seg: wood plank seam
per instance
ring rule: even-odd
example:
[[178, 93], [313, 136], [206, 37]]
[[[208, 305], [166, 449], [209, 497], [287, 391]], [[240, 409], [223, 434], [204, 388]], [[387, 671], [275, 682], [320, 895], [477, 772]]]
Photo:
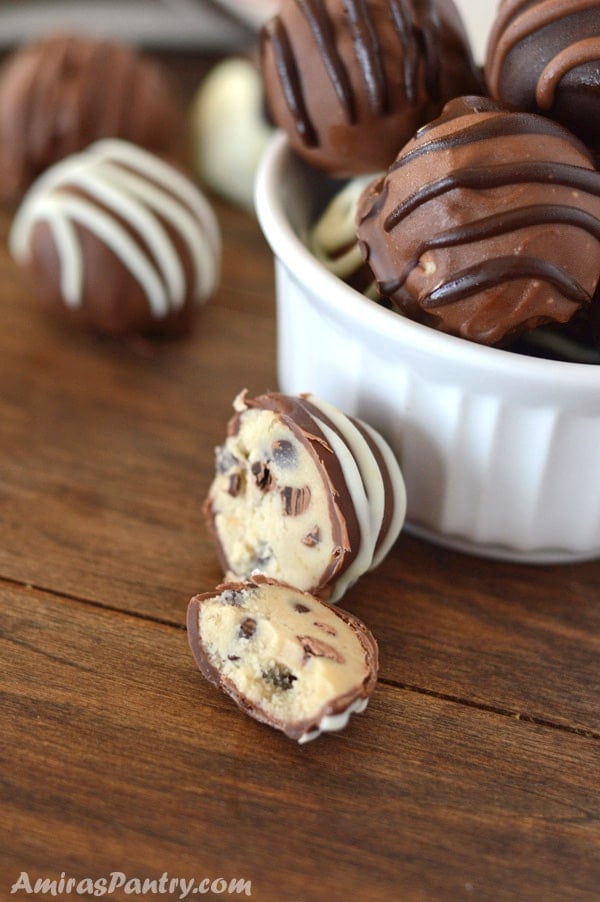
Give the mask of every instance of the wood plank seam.
[[105, 611], [111, 612], [143, 621], [147, 621], [157, 624], [185, 631], [186, 627], [183, 622], [179, 622], [133, 610], [127, 610], [92, 599], [66, 592], [59, 592], [51, 588], [29, 582], [22, 582], [18, 580], [0, 575], [0, 586], [3, 584], [21, 589], [43, 593], [58, 599], [62, 599], [85, 605]]
[[[600, 732], [580, 729], [543, 718], [499, 706], [492, 705], [429, 689], [416, 685], [389, 679], [379, 676], [378, 683], [389, 688], [412, 693], [502, 717], [506, 717], [544, 728], [555, 730], [582, 738], [596, 741], [600, 740]], [[0, 583], [29, 591], [42, 592], [55, 598], [113, 613], [126, 617], [181, 631], [187, 631], [184, 624], [135, 611], [125, 610], [93, 600], [19, 581], [0, 575]]]
[[384, 678], [380, 678], [378, 682], [387, 686], [405, 691], [413, 692], [442, 701], [457, 703], [476, 710], [513, 718], [523, 722], [558, 730], [587, 739], [600, 740], [600, 732], [581, 729], [510, 709], [478, 702], [447, 693], [441, 692], [410, 684]]

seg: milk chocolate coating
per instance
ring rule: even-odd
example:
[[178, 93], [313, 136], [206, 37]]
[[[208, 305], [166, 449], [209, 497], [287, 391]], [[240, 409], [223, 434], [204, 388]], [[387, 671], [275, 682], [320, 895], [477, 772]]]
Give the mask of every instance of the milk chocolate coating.
[[436, 115], [451, 96], [481, 90], [461, 18], [451, 0], [283, 0], [279, 13], [262, 31], [262, 62], [267, 99], [273, 119], [284, 130], [297, 153], [315, 166], [337, 177], [378, 172], [386, 168], [419, 125]]
[[596, 154], [600, 152], [600, 6], [596, 0], [502, 0], [488, 43], [485, 70], [488, 89], [492, 97], [516, 109], [545, 114], [565, 125], [583, 140]]
[[187, 621], [189, 645], [199, 669], [208, 680], [228, 694], [243, 711], [257, 720], [282, 731], [289, 737], [302, 743], [315, 738], [323, 731], [337, 730], [346, 726], [351, 713], [364, 710], [376, 684], [378, 665], [378, 647], [373, 635], [358, 618], [283, 582], [257, 576], [253, 581], [224, 583], [213, 592], [195, 596], [189, 603]]
[[206, 501], [207, 524], [214, 533], [224, 573], [244, 579], [257, 572], [293, 583], [296, 587], [336, 602], [353, 582], [384, 558], [400, 532], [406, 509], [404, 484], [398, 463], [382, 437], [364, 423], [350, 418], [315, 395], [289, 396], [271, 393], [249, 400], [243, 392], [234, 403], [236, 413], [229, 424], [227, 440], [216, 451], [216, 473]]
[[195, 184], [172, 165], [128, 142], [110, 139], [92, 144], [86, 151], [69, 157], [47, 170], [32, 186], [17, 211], [8, 240], [12, 255], [28, 274], [41, 304], [55, 315], [94, 332], [117, 336], [182, 334], [191, 327], [197, 306], [209, 298], [217, 283], [220, 266], [220, 238], [217, 222], [210, 206]]
[[176, 93], [165, 71], [154, 61], [139, 54], [131, 47], [103, 40], [73, 36], [58, 35], [24, 46], [9, 57], [0, 71], [0, 191], [4, 201], [16, 205], [37, 176], [52, 164], [102, 138], [115, 137], [125, 139], [159, 154], [171, 154], [181, 141], [182, 113]]
[[499, 344], [541, 324], [568, 321], [577, 311], [589, 305], [600, 275], [600, 176], [584, 146], [562, 126], [537, 114], [508, 112], [486, 98], [458, 98], [448, 104], [440, 118], [424, 128], [405, 147], [385, 177], [366, 190], [359, 202], [357, 230], [365, 254], [382, 290], [405, 315], [446, 332], [486, 344]]

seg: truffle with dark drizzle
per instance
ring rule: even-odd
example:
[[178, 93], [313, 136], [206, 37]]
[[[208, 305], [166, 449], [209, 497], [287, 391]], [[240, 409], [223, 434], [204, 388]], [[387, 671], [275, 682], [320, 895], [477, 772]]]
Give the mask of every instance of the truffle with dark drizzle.
[[279, 14], [264, 27], [262, 38], [262, 61], [267, 99], [274, 121], [286, 131], [294, 150], [314, 165], [338, 177], [377, 172], [387, 167], [418, 126], [439, 113], [445, 101], [457, 94], [479, 90], [479, 80], [459, 13], [451, 0], [324, 0], [283, 0]]
[[364, 191], [358, 206], [358, 233], [363, 253], [376, 276], [381, 290], [402, 313], [444, 331], [487, 344], [500, 344], [542, 323], [563, 323], [591, 303], [600, 272], [600, 176], [584, 146], [562, 126], [535, 114], [508, 112], [486, 98], [470, 97], [450, 101], [441, 117], [419, 131], [383, 177]]

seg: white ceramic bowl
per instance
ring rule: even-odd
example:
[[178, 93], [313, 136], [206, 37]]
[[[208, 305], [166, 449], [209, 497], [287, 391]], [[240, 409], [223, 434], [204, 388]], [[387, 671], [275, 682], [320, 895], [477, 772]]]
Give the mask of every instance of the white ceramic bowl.
[[263, 159], [257, 179], [256, 199], [258, 219], [275, 256], [278, 329], [278, 377], [283, 393], [311, 391], [372, 424], [387, 438], [400, 460], [408, 489], [408, 529], [441, 544], [489, 556], [531, 562], [565, 562], [600, 556], [600, 366], [542, 360], [482, 346], [438, 332], [385, 309], [356, 292], [326, 270], [299, 240], [333, 191], [334, 184], [294, 157], [283, 136], [276, 137]]

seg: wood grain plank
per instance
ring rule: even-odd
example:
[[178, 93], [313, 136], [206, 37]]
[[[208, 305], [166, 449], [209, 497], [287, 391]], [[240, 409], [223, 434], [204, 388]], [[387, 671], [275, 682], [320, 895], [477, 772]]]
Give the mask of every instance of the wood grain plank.
[[251, 880], [253, 897], [269, 900], [416, 899], [596, 899], [600, 870], [600, 790], [598, 780], [599, 741], [380, 684], [369, 708], [344, 731], [302, 747], [245, 717], [194, 670], [183, 630], [37, 592], [1, 586], [2, 700], [3, 723], [1, 800], [4, 831], [0, 894], [25, 870], [33, 876], [103, 876], [119, 870], [131, 876], [240, 877]]
[[[208, 309], [203, 319], [201, 344], [160, 348], [150, 359], [112, 353], [99, 345], [87, 345], [69, 337], [58, 353], [47, 353], [47, 343], [29, 344], [30, 366], [13, 369], [5, 354], [0, 365], [4, 430], [2, 445], [3, 482], [0, 491], [0, 510], [5, 529], [0, 554], [0, 572], [8, 577], [106, 601], [114, 593], [127, 606], [153, 608], [166, 617], [182, 586], [194, 586], [213, 558], [203, 535], [201, 507], [212, 472], [214, 444], [222, 440], [225, 420], [230, 416], [232, 398], [244, 385], [241, 373], [252, 374], [247, 386], [256, 392], [273, 383], [271, 357], [255, 360], [244, 339], [249, 327], [265, 347], [272, 341], [272, 323], [259, 318], [251, 323]], [[211, 346], [211, 359], [222, 362], [213, 367], [203, 353], [203, 343]], [[235, 362], [230, 359], [232, 346], [237, 346]]]
[[235, 265], [225, 265], [223, 273], [223, 286], [228, 291], [220, 301], [229, 308], [242, 310], [273, 317], [275, 312], [274, 269], [272, 255], [253, 215], [222, 203], [217, 203], [215, 206], [223, 235], [226, 236], [226, 251], [228, 259], [231, 264], [235, 261]]
[[379, 638], [384, 675], [402, 685], [425, 688], [429, 691], [483, 705], [489, 704], [515, 714], [600, 734], [600, 562], [550, 567], [527, 566], [479, 558], [436, 547], [404, 534], [381, 568], [350, 590], [343, 603], [366, 621]]

